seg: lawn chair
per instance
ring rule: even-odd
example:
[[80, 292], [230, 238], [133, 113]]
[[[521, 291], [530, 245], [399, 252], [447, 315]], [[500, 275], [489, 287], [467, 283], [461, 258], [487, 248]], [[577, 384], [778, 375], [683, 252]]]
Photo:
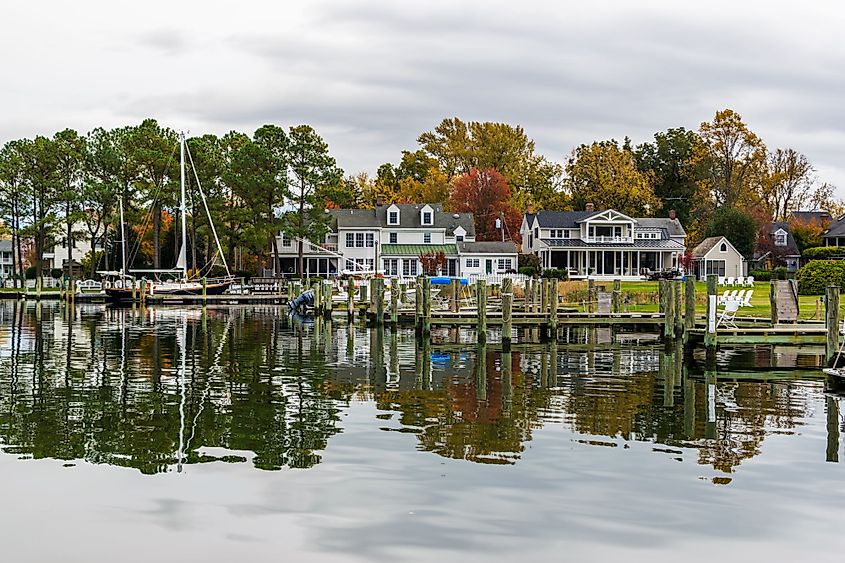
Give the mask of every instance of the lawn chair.
[[725, 305], [725, 307], [716, 323], [717, 328], [722, 325], [731, 328], [737, 328], [734, 320], [737, 312], [740, 306], [740, 301], [730, 300]]
[[731, 291], [726, 289], [723, 293], [722, 296], [719, 297], [717, 301], [718, 305], [724, 305], [729, 297], [730, 292]]
[[754, 286], [755, 280], [753, 276], [750, 276], [746, 278], [746, 285], [750, 287], [752, 287]]
[[717, 279], [717, 284], [718, 286], [722, 286], [725, 285], [725, 281], [726, 281], [724, 276], [718, 276]]
[[742, 307], [752, 307], [751, 302], [750, 302], [754, 292], [753, 288], [752, 290], [748, 290], [741, 304]]
[[744, 290], [739, 290], [737, 294], [734, 296], [734, 300], [738, 301], [741, 304], [744, 300], [745, 295], [747, 291], [748, 290], [742, 289]]
[[726, 281], [726, 285], [730, 286], [734, 286], [735, 284], [735, 278], [733, 277], [728, 277]]
[[738, 277], [735, 282], [737, 286], [745, 286], [745, 278], [743, 277]]
[[736, 300], [738, 290], [732, 290], [729, 295], [725, 298], [725, 303], [732, 300]]

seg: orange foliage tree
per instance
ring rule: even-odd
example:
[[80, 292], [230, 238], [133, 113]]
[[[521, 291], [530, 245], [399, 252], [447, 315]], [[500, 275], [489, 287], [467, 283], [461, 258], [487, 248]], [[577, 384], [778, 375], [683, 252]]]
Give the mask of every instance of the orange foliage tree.
[[473, 213], [477, 240], [501, 240], [501, 232], [496, 226], [496, 219], [503, 219], [506, 237], [519, 242], [519, 230], [522, 218], [518, 210], [509, 204], [511, 191], [506, 180], [499, 172], [492, 168], [481, 170], [474, 168], [454, 180], [454, 186], [449, 201], [449, 208], [455, 212]]

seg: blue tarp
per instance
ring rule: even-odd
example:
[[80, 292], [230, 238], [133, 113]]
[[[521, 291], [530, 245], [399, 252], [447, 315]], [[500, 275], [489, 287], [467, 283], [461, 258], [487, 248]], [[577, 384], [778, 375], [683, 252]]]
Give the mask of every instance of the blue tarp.
[[451, 284], [452, 280], [457, 279], [461, 285], [467, 285], [469, 281], [465, 278], [455, 278], [443, 276], [437, 277], [431, 277], [430, 280], [433, 285], [446, 285]]

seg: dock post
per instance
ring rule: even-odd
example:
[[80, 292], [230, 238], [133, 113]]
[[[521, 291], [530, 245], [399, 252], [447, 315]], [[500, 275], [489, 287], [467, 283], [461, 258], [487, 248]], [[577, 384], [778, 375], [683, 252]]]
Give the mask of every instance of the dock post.
[[588, 279], [588, 312], [592, 313], [596, 312], [597, 308], [597, 290], [595, 286], [595, 281], [592, 279]]
[[510, 277], [505, 277], [502, 282], [502, 346], [504, 351], [509, 351], [511, 347], [512, 337], [512, 317], [513, 295], [513, 281]]
[[375, 318], [376, 326], [382, 326], [384, 323], [384, 278], [373, 278], [371, 285], [372, 294], [375, 304]]
[[826, 460], [828, 462], [838, 463], [839, 459], [839, 446], [840, 440], [839, 419], [839, 406], [837, 398], [827, 395], [826, 398], [826, 419], [827, 437]]
[[136, 285], [135, 280], [133, 277], [131, 280], [131, 298], [133, 302], [133, 304], [136, 299]]
[[[368, 294], [369, 296], [369, 284], [366, 280], [362, 280], [360, 287], [360, 301], [364, 303], [369, 303]], [[369, 306], [368, 309], [369, 311]]]
[[140, 300], [142, 305], [145, 304], [146, 300], [146, 279], [142, 279], [140, 282]]
[[422, 333], [422, 324], [423, 302], [423, 287], [422, 276], [417, 276], [414, 286], [415, 292], [415, 331], [417, 336], [420, 337]]
[[673, 296], [674, 330], [676, 339], [682, 338], [684, 333], [684, 328], [682, 298], [682, 282], [677, 280], [672, 282], [673, 290], [674, 288]]
[[327, 319], [331, 319], [333, 310], [332, 292], [333, 286], [332, 281], [327, 279], [323, 281], [323, 289], [324, 311], [324, 315]]
[[354, 279], [351, 275], [347, 281], [347, 317], [349, 322], [353, 322], [355, 315], [355, 286]]
[[524, 311], [529, 314], [532, 310], [533, 304], [533, 286], [534, 282], [533, 278], [530, 277], [526, 279], [524, 289]]
[[541, 319], [546, 317], [548, 310], [549, 284], [549, 278], [542, 278], [540, 286], [540, 315]]
[[840, 291], [838, 286], [831, 284], [826, 287], [825, 306], [825, 314], [827, 334], [826, 341], [826, 363], [829, 367], [836, 362], [839, 348], [839, 334], [840, 322], [839, 313]]
[[549, 327], [550, 337], [554, 343], [557, 339], [558, 325], [559, 320], [558, 317], [559, 293], [558, 279], [553, 277], [550, 282], [549, 307], [550, 305], [549, 318]]
[[204, 305], [206, 304], [207, 296], [207, 279], [206, 277], [202, 277], [201, 281], [202, 287], [202, 300]]
[[453, 279], [450, 285], [450, 311], [456, 314], [459, 310], [460, 281], [461, 280]]
[[406, 292], [407, 288], [407, 284], [404, 282], [400, 282], [399, 285], [399, 302], [404, 305], [407, 301], [407, 294]]
[[696, 276], [687, 276], [685, 283], [685, 308], [684, 321], [685, 333], [688, 333], [694, 327], [695, 323], [696, 299]]
[[621, 280], [617, 279], [613, 279], [612, 302], [612, 313], [616, 314], [621, 312]]
[[717, 276], [712, 274], [707, 276], [707, 305], [705, 339], [705, 346], [709, 348], [716, 346], [717, 302]]
[[485, 343], [487, 339], [487, 313], [486, 309], [487, 303], [487, 297], [486, 280], [480, 278], [476, 283], [478, 322], [478, 343]]
[[773, 278], [770, 282], [770, 289], [769, 293], [770, 303], [770, 312], [771, 322], [773, 326], [777, 325], [779, 321], [777, 311], [777, 281]]
[[429, 342], [431, 331], [431, 278], [426, 276], [423, 279], [422, 295], [423, 299], [422, 314], [422, 335], [425, 342]]
[[399, 282], [397, 277], [393, 277], [391, 280], [391, 304], [390, 317], [392, 326], [397, 327], [399, 315]]

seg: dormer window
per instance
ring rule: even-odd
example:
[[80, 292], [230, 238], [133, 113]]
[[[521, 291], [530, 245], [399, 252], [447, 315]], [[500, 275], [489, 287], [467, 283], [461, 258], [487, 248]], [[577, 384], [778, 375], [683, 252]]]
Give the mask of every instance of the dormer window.
[[420, 216], [421, 220], [421, 224], [425, 226], [429, 226], [433, 225], [433, 220], [434, 212], [430, 205], [426, 205], [421, 209]]
[[388, 210], [387, 215], [387, 224], [395, 226], [400, 224], [400, 217], [399, 208], [393, 204]]
[[720, 252], [727, 252], [727, 244], [724, 242], [722, 242], [720, 246]]
[[774, 237], [776, 246], [787, 246], [787, 233], [783, 229], [779, 229], [779, 230], [775, 232]]

